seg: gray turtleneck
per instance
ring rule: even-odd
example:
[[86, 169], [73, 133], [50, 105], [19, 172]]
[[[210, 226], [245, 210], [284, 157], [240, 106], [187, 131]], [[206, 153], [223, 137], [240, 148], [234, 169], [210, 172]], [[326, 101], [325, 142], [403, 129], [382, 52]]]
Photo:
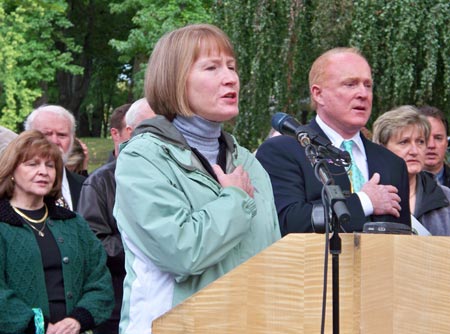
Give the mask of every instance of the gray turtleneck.
[[196, 148], [208, 161], [211, 165], [216, 164], [219, 151], [219, 143], [218, 139], [221, 134], [221, 123], [209, 121], [196, 115], [192, 117], [186, 117], [178, 115], [173, 121], [173, 125], [180, 131], [186, 140], [190, 147]]

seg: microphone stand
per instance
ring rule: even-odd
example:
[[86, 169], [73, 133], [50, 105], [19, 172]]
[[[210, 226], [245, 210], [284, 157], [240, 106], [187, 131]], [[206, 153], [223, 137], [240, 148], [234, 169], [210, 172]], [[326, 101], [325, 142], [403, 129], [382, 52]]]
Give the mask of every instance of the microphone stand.
[[305, 147], [305, 152], [311, 163], [315, 173], [316, 178], [323, 183], [322, 200], [324, 204], [324, 214], [327, 237], [329, 228], [328, 223], [329, 217], [331, 217], [331, 223], [332, 235], [329, 241], [329, 250], [332, 257], [332, 296], [333, 318], [333, 334], [339, 334], [339, 254], [341, 254], [342, 247], [341, 239], [339, 235], [340, 226], [350, 220], [350, 214], [347, 207], [345, 198], [339, 185], [334, 185], [334, 181], [327, 165], [328, 161], [319, 156], [320, 148], [318, 150], [314, 145], [310, 144]]

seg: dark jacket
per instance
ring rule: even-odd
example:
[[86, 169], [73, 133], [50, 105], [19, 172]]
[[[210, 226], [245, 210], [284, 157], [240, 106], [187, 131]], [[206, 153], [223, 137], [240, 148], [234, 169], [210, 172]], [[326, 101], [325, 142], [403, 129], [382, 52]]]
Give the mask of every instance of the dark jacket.
[[[313, 232], [311, 221], [313, 206], [322, 203], [321, 198], [322, 184], [316, 177], [310, 162], [305, 153], [305, 149], [293, 138], [285, 136], [277, 136], [267, 140], [259, 147], [256, 156], [268, 173], [271, 179], [282, 235], [293, 233]], [[361, 231], [366, 221], [382, 221], [403, 223], [411, 227], [409, 204], [409, 181], [405, 162], [400, 158], [385, 148], [370, 141], [361, 135], [366, 154], [370, 179], [375, 172], [380, 174], [380, 184], [389, 184], [397, 187], [402, 209], [399, 218], [387, 215], [365, 217], [361, 203], [357, 194], [350, 194], [350, 182], [344, 168], [330, 165], [328, 166], [336, 184], [340, 186], [343, 193], [348, 195], [346, 201], [351, 217], [350, 222], [342, 227], [346, 232]], [[314, 120], [308, 126], [320, 135], [326, 138], [325, 134]]]
[[71, 172], [66, 168], [66, 174], [69, 186], [72, 202], [74, 212], [75, 211], [78, 205], [79, 198], [82, 185], [86, 178], [86, 177], [83, 176], [79, 174]]
[[125, 275], [125, 256], [121, 238], [113, 212], [115, 202], [116, 184], [114, 174], [116, 167], [116, 160], [113, 161], [95, 170], [85, 181], [82, 187], [78, 207], [78, 211], [88, 222], [91, 229], [102, 242], [108, 256], [107, 261], [107, 265], [111, 272], [112, 276], [115, 295], [115, 306], [113, 313], [109, 322], [117, 322], [116, 331], [118, 328], [118, 323], [120, 319], [120, 311], [122, 302], [123, 290], [123, 282]]
[[449, 187], [450, 187], [450, 167], [446, 164], [444, 164], [443, 183], [444, 186]]
[[[80, 322], [82, 331], [92, 329], [109, 317], [113, 306], [113, 298], [110, 274], [105, 264], [106, 260], [106, 255], [101, 244], [89, 228], [87, 224], [82, 218], [71, 211], [58, 207], [51, 201], [46, 201], [49, 212], [46, 229], [51, 232], [55, 239], [61, 256], [64, 287], [66, 298], [67, 315], [76, 319]], [[27, 329], [33, 322], [34, 314], [31, 308], [41, 308], [45, 317], [49, 318], [49, 306], [44, 271], [39, 247], [33, 231], [29, 226], [23, 223], [20, 217], [13, 210], [8, 200], [2, 199], [0, 205], [0, 333], [25, 333]]]
[[450, 201], [450, 189], [444, 186], [439, 185], [434, 179], [432, 174], [427, 172], [422, 172], [417, 175], [417, 182], [416, 203], [414, 215], [429, 232], [433, 235], [450, 236], [450, 209], [449, 205]]

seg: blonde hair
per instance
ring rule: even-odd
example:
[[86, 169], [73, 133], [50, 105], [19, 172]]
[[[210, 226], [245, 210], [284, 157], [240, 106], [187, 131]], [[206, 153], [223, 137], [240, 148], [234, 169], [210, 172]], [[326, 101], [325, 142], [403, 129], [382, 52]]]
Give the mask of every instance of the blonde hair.
[[186, 91], [186, 85], [190, 69], [192, 65], [198, 58], [203, 51], [209, 54], [216, 51], [235, 58], [233, 47], [228, 37], [222, 30], [215, 26], [207, 24], [197, 24], [186, 26], [168, 33], [161, 38], [156, 44], [148, 63], [145, 78], [145, 95], [149, 104], [156, 114], [163, 115], [171, 121], [177, 115], [190, 116], [194, 114], [189, 106]]
[[[309, 86], [310, 92], [313, 85], [318, 84], [323, 84], [325, 79], [326, 69], [333, 55], [345, 53], [351, 53], [356, 54], [360, 56], [367, 61], [367, 60], [361, 53], [357, 48], [351, 47], [338, 47], [329, 50], [324, 53], [317, 58], [313, 63], [310, 70], [309, 75]], [[311, 107], [314, 111], [316, 109], [317, 105], [313, 98], [311, 96]]]
[[375, 143], [386, 146], [394, 134], [411, 125], [415, 125], [423, 134], [427, 142], [430, 136], [431, 126], [426, 116], [420, 113], [416, 107], [409, 105], [404, 105], [386, 112], [377, 118], [373, 125], [373, 134], [372, 139]]
[[36, 130], [23, 131], [20, 135], [10, 142], [0, 157], [0, 198], [5, 198], [10, 199], [14, 193], [15, 183], [12, 177], [14, 172], [19, 164], [29, 160], [36, 156], [50, 159], [55, 163], [56, 177], [52, 188], [47, 196], [56, 197], [60, 196], [63, 170], [63, 164], [60, 151], [58, 147], [47, 139], [42, 133]]
[[82, 146], [78, 138], [74, 138], [74, 144], [69, 156], [65, 164], [65, 167], [72, 172], [80, 174], [84, 169], [84, 161], [86, 158], [86, 156]]

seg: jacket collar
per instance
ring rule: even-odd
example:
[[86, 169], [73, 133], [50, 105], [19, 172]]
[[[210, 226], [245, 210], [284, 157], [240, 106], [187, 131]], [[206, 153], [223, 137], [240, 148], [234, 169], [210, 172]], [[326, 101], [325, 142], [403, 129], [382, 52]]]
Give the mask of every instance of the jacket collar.
[[420, 219], [421, 216], [426, 213], [433, 210], [448, 206], [449, 202], [445, 194], [442, 189], [434, 179], [433, 174], [425, 171], [421, 171], [417, 176], [417, 182], [421, 182], [420, 183], [422, 190], [422, 197], [420, 202], [416, 210], [416, 217]]
[[[0, 221], [13, 225], [18, 226], [22, 226], [23, 222], [20, 216], [13, 210], [11, 205], [8, 199], [4, 198], [0, 200]], [[76, 217], [75, 213], [71, 211], [61, 207], [55, 205], [55, 199], [47, 197], [43, 200], [47, 206], [49, 213], [49, 219], [56, 220], [67, 219]]]
[[[169, 120], [165, 117], [161, 115], [156, 115], [158, 116], [148, 119], [144, 120], [133, 132], [132, 137], [140, 134], [149, 132], [163, 139], [163, 140], [186, 149], [191, 150], [191, 149], [183, 136]], [[232, 136], [227, 133], [223, 131], [221, 135], [227, 147], [230, 152], [234, 152], [236, 148]]]

